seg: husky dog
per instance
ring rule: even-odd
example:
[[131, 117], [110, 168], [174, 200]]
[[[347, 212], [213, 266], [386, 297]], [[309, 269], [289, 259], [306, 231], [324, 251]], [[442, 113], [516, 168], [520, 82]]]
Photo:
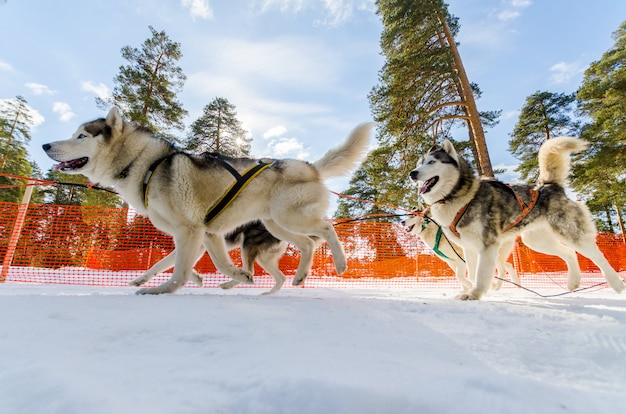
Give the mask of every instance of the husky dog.
[[[455, 272], [455, 275], [461, 284], [464, 292], [469, 291], [473, 286], [472, 282], [466, 277], [467, 267], [462, 248], [450, 240], [445, 235], [442, 239], [442, 232], [441, 227], [434, 222], [431, 218], [426, 215], [429, 209], [419, 205], [413, 209], [414, 214], [402, 222], [409, 232], [419, 236], [427, 246], [434, 250], [438, 257], [447, 263], [450, 268]], [[493, 283], [493, 288], [497, 290], [502, 286], [502, 279], [507, 271], [514, 283], [520, 283], [513, 265], [506, 261], [510, 253], [510, 249], [506, 249], [507, 246], [503, 246], [497, 260], [496, 267], [499, 277], [497, 281]]]
[[49, 157], [58, 162], [57, 169], [70, 174], [83, 174], [93, 182], [115, 187], [122, 197], [141, 214], [147, 216], [156, 227], [174, 237], [175, 250], [164, 259], [165, 263], [175, 262], [172, 278], [157, 287], [140, 289], [137, 294], [158, 294], [175, 292], [193, 276], [192, 267], [206, 249], [218, 270], [236, 281], [249, 284], [253, 283], [251, 272], [235, 267], [228, 256], [223, 235], [252, 220], [261, 220], [272, 235], [296, 246], [302, 254], [293, 282], [296, 286], [304, 283], [310, 269], [316, 244], [310, 236], [315, 236], [328, 242], [337, 272], [341, 275], [347, 267], [344, 251], [331, 224], [324, 219], [328, 204], [329, 192], [322, 180], [346, 174], [365, 156], [373, 123], [361, 124], [354, 129], [343, 144], [329, 151], [314, 164], [297, 160], [262, 160], [226, 157], [211, 153], [195, 155], [182, 152], [145, 129], [124, 121], [117, 108], [112, 108], [106, 117], [81, 125], [70, 139], [44, 144], [43, 148]]
[[[286, 249], [287, 243], [276, 238], [269, 233], [261, 221], [257, 220], [238, 227], [224, 237], [227, 249], [230, 250], [239, 247], [242, 261], [242, 269], [254, 276], [254, 265], [255, 259], [275, 280], [275, 284], [270, 291], [261, 294], [268, 295], [278, 292], [282, 287], [286, 279], [284, 274], [279, 267], [279, 261]], [[157, 263], [146, 273], [130, 282], [131, 285], [140, 286], [158, 274], [173, 266], [175, 257], [171, 256], [169, 260], [162, 260]], [[232, 280], [219, 285], [224, 289], [231, 289], [241, 282]], [[202, 286], [202, 278], [192, 269], [192, 279], [197, 285]]]
[[442, 148], [433, 148], [418, 161], [417, 168], [410, 172], [411, 180], [422, 183], [419, 192], [430, 207], [431, 215], [449, 238], [463, 247], [471, 275], [475, 275], [476, 285], [469, 291], [457, 297], [463, 300], [477, 300], [488, 290], [492, 280], [497, 257], [503, 245], [512, 244], [517, 235], [521, 235], [524, 243], [533, 250], [559, 256], [568, 263], [568, 289], [573, 290], [579, 287], [581, 274], [575, 252], [579, 252], [593, 261], [601, 270], [609, 285], [618, 293], [624, 289], [624, 283], [596, 245], [596, 230], [589, 212], [583, 204], [570, 200], [565, 193], [564, 186], [569, 173], [570, 153], [586, 149], [586, 142], [572, 137], [560, 137], [548, 140], [541, 146], [538, 157], [540, 173], [536, 186], [524, 185], [508, 186], [496, 180], [482, 180], [477, 178], [469, 164], [457, 154], [451, 142], [445, 139]]

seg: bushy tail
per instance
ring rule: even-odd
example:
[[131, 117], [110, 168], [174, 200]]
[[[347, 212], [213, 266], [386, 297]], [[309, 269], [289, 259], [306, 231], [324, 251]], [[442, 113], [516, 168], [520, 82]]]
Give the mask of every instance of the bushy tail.
[[359, 124], [350, 134], [343, 144], [330, 150], [320, 159], [313, 163], [318, 170], [322, 179], [346, 175], [359, 162], [363, 159], [366, 154], [369, 143], [370, 132], [375, 124], [372, 122]]
[[540, 172], [539, 177], [539, 184], [550, 183], [555, 183], [563, 186], [570, 172], [570, 153], [580, 151], [586, 149], [588, 144], [587, 142], [574, 137], [566, 137], [558, 137], [547, 140], [541, 147], [539, 151], [538, 158], [539, 168]]

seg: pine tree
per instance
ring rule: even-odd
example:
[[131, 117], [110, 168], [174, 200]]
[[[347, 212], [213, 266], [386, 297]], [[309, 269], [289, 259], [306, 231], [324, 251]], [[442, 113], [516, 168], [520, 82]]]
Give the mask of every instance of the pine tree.
[[111, 99], [107, 101], [97, 98], [98, 105], [103, 108], [115, 105], [121, 108], [128, 119], [137, 124], [149, 128], [155, 132], [162, 133], [174, 128], [179, 130], [184, 128], [182, 121], [187, 112], [176, 98], [176, 94], [182, 90], [186, 77], [176, 62], [182, 58], [181, 45], [172, 41], [164, 31], [158, 32], [151, 26], [149, 27], [152, 37], [146, 40], [140, 49], [129, 46], [122, 48], [122, 57], [130, 63], [120, 67], [120, 73], [113, 79], [116, 85], [113, 90]]
[[380, 83], [369, 96], [375, 118], [383, 124], [382, 135], [388, 135], [403, 139], [414, 139], [418, 137], [431, 137], [431, 143], [446, 135], [454, 123], [463, 120], [467, 126], [473, 151], [478, 157], [476, 167], [483, 176], [494, 176], [486, 146], [480, 113], [476, 105], [473, 87], [465, 72], [455, 39], [459, 28], [458, 19], [448, 13], [447, 6], [442, 0], [380, 0], [377, 2], [384, 27], [381, 37], [381, 47], [387, 61], [380, 73]]
[[236, 118], [236, 107], [226, 99], [217, 96], [212, 102], [204, 107], [202, 116], [193, 122], [186, 146], [187, 150], [195, 152], [218, 152], [222, 154], [237, 157], [249, 156], [251, 145], [251, 138], [247, 137], [247, 133], [242, 127], [241, 122]]
[[583, 126], [580, 137], [590, 142], [590, 147], [583, 155], [583, 162], [575, 166], [572, 183], [576, 190], [594, 200], [598, 212], [608, 209], [615, 209], [624, 234], [623, 213], [626, 202], [626, 176], [624, 168], [626, 162], [626, 20], [613, 34], [614, 46], [597, 61], [593, 62], [585, 72], [583, 83], [577, 93], [578, 107], [582, 114], [590, 118], [591, 122]]
[[[493, 171], [485, 143], [483, 125], [490, 126], [497, 123], [500, 111], [478, 112], [475, 99], [481, 96], [477, 85], [470, 83], [464, 70], [454, 37], [459, 29], [458, 19], [448, 13], [447, 6], [440, 0], [377, 0], [378, 10], [384, 27], [381, 36], [381, 48], [386, 60], [379, 74], [379, 82], [368, 95], [373, 116], [378, 123], [379, 150], [372, 153], [364, 164], [366, 169], [359, 177], [354, 178], [347, 192], [356, 194], [363, 190], [362, 198], [374, 197], [377, 202], [408, 207], [416, 201], [416, 192], [407, 191], [409, 172], [414, 168], [418, 157], [443, 138], [450, 138], [451, 130], [462, 125], [467, 126], [469, 141], [455, 143], [456, 147], [471, 159], [476, 160], [476, 168], [481, 175], [493, 176]], [[339, 215], [358, 215], [359, 211], [349, 206], [347, 201], [340, 201]], [[379, 185], [375, 194], [365, 189], [375, 182]], [[382, 174], [386, 179], [377, 179], [376, 174]]]
[[538, 91], [527, 97], [514, 130], [511, 135], [512, 139], [509, 142], [509, 149], [514, 156], [522, 162], [516, 169], [523, 180], [534, 182], [538, 176], [538, 167], [537, 156], [539, 148], [545, 141], [556, 136], [565, 135], [577, 135], [580, 124], [575, 118], [573, 105], [575, 101], [575, 94], [555, 93], [544, 91]]
[[[26, 100], [22, 96], [17, 96], [15, 100], [7, 101], [0, 109], [0, 173], [26, 177], [30, 177], [33, 172], [33, 168], [27, 158], [26, 144], [31, 140], [30, 131], [32, 124], [32, 120]], [[15, 202], [20, 202], [24, 191], [23, 185], [26, 183], [16, 179], [4, 176], [0, 176], [0, 185], [9, 187], [10, 188], [0, 189], [0, 201]]]

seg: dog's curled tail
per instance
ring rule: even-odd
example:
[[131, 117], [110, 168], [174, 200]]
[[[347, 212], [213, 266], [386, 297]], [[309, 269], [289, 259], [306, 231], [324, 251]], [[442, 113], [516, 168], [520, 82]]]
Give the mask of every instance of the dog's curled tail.
[[540, 170], [539, 179], [539, 184], [550, 183], [555, 183], [563, 186], [570, 172], [570, 154], [587, 148], [588, 143], [578, 138], [565, 136], [548, 139], [540, 148], [538, 156], [539, 170]]
[[367, 123], [363, 123], [354, 128], [344, 143], [337, 147], [331, 149], [320, 159], [313, 163], [320, 175], [322, 179], [346, 175], [359, 162], [365, 157], [369, 143], [370, 132], [375, 124], [372, 121]]

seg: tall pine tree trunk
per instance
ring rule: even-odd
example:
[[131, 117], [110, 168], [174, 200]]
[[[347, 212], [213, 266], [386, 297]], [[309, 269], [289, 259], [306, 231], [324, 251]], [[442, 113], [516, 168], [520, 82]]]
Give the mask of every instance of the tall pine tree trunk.
[[445, 19], [440, 18], [444, 33], [454, 59], [454, 63], [459, 79], [463, 94], [462, 98], [466, 105], [468, 117], [468, 121], [470, 133], [470, 138], [473, 136], [475, 148], [478, 156], [477, 163], [480, 169], [479, 171], [480, 175], [493, 178], [494, 174], [486, 144], [485, 136], [480, 117], [469, 80], [465, 70], [453, 35]]

